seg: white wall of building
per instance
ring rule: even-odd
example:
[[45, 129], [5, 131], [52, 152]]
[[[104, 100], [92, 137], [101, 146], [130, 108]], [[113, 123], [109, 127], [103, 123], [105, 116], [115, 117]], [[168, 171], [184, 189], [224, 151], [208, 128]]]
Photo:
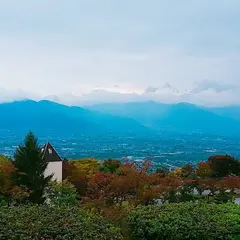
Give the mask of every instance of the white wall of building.
[[54, 174], [53, 178], [52, 179], [52, 180], [56, 180], [60, 182], [62, 181], [62, 161], [58, 161], [60, 162], [49, 162], [46, 170], [45, 171], [45, 176], [50, 176], [48, 175]]

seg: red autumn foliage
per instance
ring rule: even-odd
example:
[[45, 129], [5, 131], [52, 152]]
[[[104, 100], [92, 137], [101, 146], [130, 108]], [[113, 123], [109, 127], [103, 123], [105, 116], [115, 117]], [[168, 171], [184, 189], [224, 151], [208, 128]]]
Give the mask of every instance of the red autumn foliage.
[[15, 172], [15, 168], [13, 162], [6, 158], [7, 157], [0, 156], [0, 194], [3, 195], [9, 195], [10, 191], [13, 186], [12, 178], [12, 174]]
[[213, 175], [213, 171], [209, 162], [199, 162], [197, 165], [196, 171], [196, 175], [201, 178], [208, 178], [212, 176]]
[[234, 192], [234, 190], [239, 189], [240, 189], [240, 176], [228, 176], [218, 182], [219, 188], [223, 189], [224, 190], [231, 190], [229, 191]]

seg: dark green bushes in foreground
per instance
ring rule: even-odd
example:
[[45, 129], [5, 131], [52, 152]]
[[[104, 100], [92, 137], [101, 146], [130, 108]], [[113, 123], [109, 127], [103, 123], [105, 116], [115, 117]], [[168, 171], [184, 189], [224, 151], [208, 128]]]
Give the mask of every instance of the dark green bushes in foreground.
[[121, 229], [109, 223], [102, 217], [85, 211], [78, 207], [60, 206], [56, 207], [52, 207], [45, 205], [36, 205], [32, 206], [28, 205], [12, 207], [0, 206], [0, 240], [52, 240], [92, 240], [96, 239], [101, 240], [119, 240], [124, 239], [120, 233], [126, 233], [126, 239], [153, 240], [183, 240], [187, 239], [192, 240], [221, 240], [240, 239], [240, 206], [232, 204], [183, 203], [179, 204], [166, 204], [159, 206], [139, 206], [132, 211], [127, 218], [127, 225], [124, 224]]
[[159, 240], [162, 239], [182, 240], [187, 239], [195, 240], [240, 239], [240, 206], [232, 204], [223, 204], [219, 205], [211, 204], [182, 203], [178, 204], [165, 204], [161, 206], [155, 206], [139, 207], [132, 211], [128, 218], [128, 227], [133, 239]]
[[109, 239], [118, 240], [122, 239], [119, 228], [113, 226], [105, 221], [102, 217], [90, 214], [76, 207], [72, 208], [66, 207], [62, 207], [34, 206], [24, 205], [26, 206], [10, 207], [0, 207], [0, 239], [3, 240], [64, 240], [76, 240]]

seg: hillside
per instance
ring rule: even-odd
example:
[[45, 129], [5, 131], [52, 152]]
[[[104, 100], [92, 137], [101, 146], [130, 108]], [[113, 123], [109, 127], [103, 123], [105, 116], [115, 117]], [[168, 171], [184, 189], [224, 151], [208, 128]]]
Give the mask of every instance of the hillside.
[[223, 116], [238, 120], [240, 120], [240, 106], [235, 105], [235, 106], [219, 107], [214, 108], [210, 108], [210, 112], [211, 111], [221, 116]]
[[92, 106], [88, 109], [99, 111], [105, 113], [110, 113], [119, 116], [129, 117], [141, 123], [142, 124], [157, 130], [168, 130], [182, 132], [196, 132], [218, 134], [231, 135], [240, 134], [240, 121], [237, 120], [226, 114], [222, 115], [215, 113], [213, 109], [207, 109], [191, 104], [186, 103], [172, 104], [165, 104], [148, 101], [150, 102], [145, 102], [118, 104], [101, 104]]
[[152, 101], [149, 101], [145, 102], [140, 102], [118, 103], [114, 103], [98, 104], [88, 107], [88, 109], [101, 112], [104, 113], [108, 113], [113, 115], [131, 118], [146, 125], [151, 126], [153, 123], [153, 121], [158, 119], [165, 115], [166, 111], [168, 110], [171, 105], [167, 104], [157, 103]]
[[154, 124], [154, 126], [165, 128], [172, 128], [176, 130], [186, 131], [191, 131], [205, 133], [222, 134], [231, 135], [237, 132], [240, 133], [240, 129], [239, 122], [233, 119], [222, 116], [218, 116], [218, 115], [195, 105], [184, 103], [178, 103], [180, 104], [173, 105], [169, 107], [164, 116], [160, 117]]
[[109, 132], [118, 133], [120, 132], [124, 134], [130, 133], [135, 133], [147, 131], [147, 129], [137, 122], [135, 120], [123, 117], [113, 116], [109, 114], [101, 113], [92, 111], [78, 107], [71, 107], [48, 101], [42, 101], [38, 102], [30, 100], [0, 104], [0, 111], [2, 116], [0, 119], [0, 123], [1, 129], [4, 129], [24, 132], [30, 130], [43, 133], [52, 132], [62, 134], [66, 133], [73, 134]]

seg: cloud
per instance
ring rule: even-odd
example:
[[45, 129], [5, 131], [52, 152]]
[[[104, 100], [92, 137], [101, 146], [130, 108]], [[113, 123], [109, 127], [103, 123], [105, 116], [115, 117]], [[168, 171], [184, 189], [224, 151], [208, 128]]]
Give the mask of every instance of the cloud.
[[200, 93], [207, 90], [213, 90], [217, 92], [218, 93], [231, 90], [236, 90], [240, 88], [240, 86], [235, 84], [222, 83], [217, 81], [211, 80], [204, 80], [196, 84], [198, 86], [192, 90], [191, 93], [196, 94], [196, 93]]
[[73, 105], [83, 106], [88, 105], [92, 105], [98, 103], [114, 103], [137, 102], [142, 102], [152, 100], [157, 102], [168, 103], [172, 103], [187, 102], [199, 105], [210, 106], [223, 106], [235, 104], [240, 104], [239, 97], [239, 92], [237, 91], [230, 90], [218, 92], [212, 89], [204, 90], [200, 92], [196, 93], [192, 93], [192, 90], [188, 91], [178, 92], [171, 89], [163, 89], [159, 88], [156, 92], [130, 93], [122, 93], [115, 91], [109, 91], [101, 89], [95, 90], [89, 93], [78, 96], [72, 94], [68, 94], [55, 96], [47, 96], [46, 99], [56, 101], [64, 104]]
[[22, 90], [12, 91], [0, 88], [0, 102], [9, 102], [17, 100], [31, 99], [38, 100], [45, 99], [68, 105], [73, 106], [71, 105], [83, 106], [92, 105], [98, 103], [112, 103], [139, 102], [147, 101], [152, 100], [158, 102], [166, 103], [170, 103], [187, 102], [200, 105], [211, 106], [223, 106], [235, 104], [240, 104], [239, 97], [239, 91], [235, 89], [228, 90], [224, 91], [216, 91], [213, 89], [204, 89], [201, 91], [195, 92], [192, 90], [180, 92], [178, 91], [173, 91], [174, 87], [169, 88], [160, 88], [154, 92], [150, 92], [134, 93], [136, 92], [122, 93], [120, 92], [101, 89], [97, 89], [88, 93], [83, 94], [79, 95], [75, 95], [72, 93], [66, 93], [55, 95], [50, 95], [44, 96], [34, 95], [28, 92]]
[[[33, 1], [27, 0], [0, 1], [0, 87], [12, 93], [8, 95], [2, 95], [1, 101], [7, 101], [11, 99], [19, 99], [23, 97], [52, 98], [62, 102], [73, 103], [107, 101], [139, 101], [151, 99], [158, 101], [173, 102], [186, 100], [202, 104], [223, 104], [224, 99], [229, 103], [240, 103], [239, 81], [240, 71], [238, 64], [240, 60], [240, 0], [229, 0], [215, 1], [201, 0], [193, 1], [189, 0], [177, 1], [152, 0], [148, 1], [126, 0], [118, 1], [104, 0], [100, 1], [92, 0], [87, 1], [77, 0], [68, 1], [64, 0], [37, 0]], [[24, 90], [20, 94], [18, 89]]]
[[16, 90], [9, 90], [2, 88], [0, 88], [0, 103], [4, 102], [8, 102], [17, 101], [28, 99], [38, 100], [41, 99], [39, 96], [33, 94], [20, 89]]
[[219, 79], [220, 84], [238, 85], [238, 77], [240, 74], [240, 70], [237, 65], [229, 65], [228, 62], [239, 62], [240, 55], [227, 55], [219, 58], [195, 55], [196, 56], [189, 56], [184, 52], [182, 52], [169, 46], [164, 47], [160, 47], [140, 53], [132, 53], [121, 51], [111, 51], [107, 49], [97, 50], [90, 50], [74, 49], [64, 50], [55, 46], [51, 49], [42, 49], [41, 45], [37, 45], [30, 42], [25, 43], [20, 41], [17, 43], [13, 40], [8, 40], [0, 39], [0, 49], [1, 53], [0, 58], [0, 87], [11, 90], [23, 89], [27, 92], [43, 96], [50, 95], [57, 95], [65, 93], [72, 93], [77, 96], [86, 93], [90, 92], [99, 86], [103, 89], [108, 90], [111, 86], [118, 85], [118, 92], [126, 93], [131, 92], [142, 93], [150, 86], [158, 87], [164, 85], [167, 80], [168, 84], [163, 87], [166, 89], [173, 86], [176, 92], [186, 89], [192, 89], [196, 86], [195, 81], [200, 82], [207, 77], [210, 79]]
[[67, 94], [57, 95], [59, 96], [53, 95], [44, 97], [44, 99], [50, 100], [69, 105], [76, 105], [80, 106], [87, 105], [92, 105], [98, 103], [108, 103], [112, 102], [117, 103], [131, 102], [147, 100], [143, 98], [141, 94], [133, 93], [122, 93], [114, 91], [110, 91], [99, 89], [97, 89], [89, 93], [83, 94], [79, 96], [77, 96], [73, 94]]

